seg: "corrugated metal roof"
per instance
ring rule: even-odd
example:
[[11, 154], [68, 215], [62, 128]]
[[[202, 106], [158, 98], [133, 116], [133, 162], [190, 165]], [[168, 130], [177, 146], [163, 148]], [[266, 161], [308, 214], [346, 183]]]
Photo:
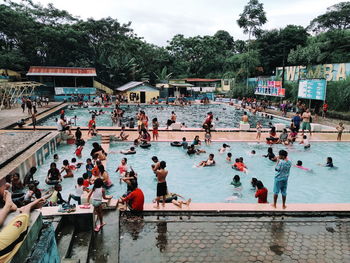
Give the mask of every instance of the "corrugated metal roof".
[[169, 86], [180, 87], [190, 87], [195, 86], [189, 83], [172, 83], [174, 84], [169, 84]]
[[92, 77], [97, 76], [96, 73], [96, 69], [94, 68], [90, 68], [70, 67], [55, 67], [35, 66], [31, 66], [27, 74], [25, 75], [30, 76], [79, 76]]
[[120, 91], [124, 91], [129, 90], [136, 87], [144, 85], [148, 87], [152, 88], [156, 90], [157, 90], [159, 89], [147, 83], [134, 81], [130, 81], [132, 82], [129, 82], [120, 87], [119, 87], [115, 90]]
[[211, 79], [195, 78], [185, 78], [186, 81], [191, 82], [210, 82], [221, 81], [221, 79]]

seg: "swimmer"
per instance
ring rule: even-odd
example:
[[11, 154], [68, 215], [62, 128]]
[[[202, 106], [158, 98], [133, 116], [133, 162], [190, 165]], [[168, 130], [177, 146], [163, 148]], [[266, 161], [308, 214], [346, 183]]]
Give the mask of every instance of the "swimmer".
[[268, 158], [272, 161], [275, 162], [277, 161], [277, 158], [273, 152], [273, 150], [271, 146], [270, 148], [269, 146], [267, 155], [262, 155], [263, 157]]
[[230, 153], [227, 153], [226, 161], [229, 162], [233, 161], [232, 160], [231, 157], [232, 159], [232, 153], [228, 152]]
[[326, 164], [317, 164], [324, 167], [335, 168], [335, 165], [334, 167], [332, 157], [327, 157]]
[[235, 162], [232, 166], [232, 169], [246, 173], [247, 173], [247, 168], [244, 163], [239, 159], [241, 158], [237, 158], [236, 157]]
[[258, 182], [257, 178], [252, 178], [251, 181], [251, 190], [255, 191], [257, 186], [257, 182]]
[[254, 151], [253, 149], [250, 153], [250, 156], [254, 156], [256, 153], [255, 149]]
[[197, 167], [198, 167], [214, 166], [215, 165], [214, 154], [209, 154], [209, 158], [205, 161], [201, 161], [198, 165]]
[[233, 178], [233, 180], [230, 184], [234, 186], [236, 188], [238, 188], [242, 186], [242, 182], [241, 184], [239, 175], [235, 175]]
[[128, 155], [131, 154], [135, 154], [136, 152], [135, 147], [130, 147], [130, 149], [128, 150], [123, 150], [119, 152], [122, 154]]
[[309, 140], [306, 135], [303, 135], [303, 138], [301, 142], [300, 143], [300, 144], [304, 144], [304, 149], [307, 149], [311, 147], [310, 142], [309, 144]]
[[124, 176], [125, 174], [128, 170], [127, 162], [127, 158], [123, 158], [121, 161], [121, 163], [117, 168], [115, 172], [118, 172], [119, 170], [120, 176]]
[[230, 149], [230, 146], [224, 143], [222, 147], [219, 149], [219, 153], [221, 154], [225, 152], [229, 147]]
[[64, 160], [63, 163], [63, 165], [60, 172], [61, 174], [64, 170], [66, 173], [67, 174], [63, 176], [63, 178], [74, 177], [74, 175], [72, 171], [72, 167], [69, 165], [69, 161], [68, 160]]
[[304, 163], [300, 160], [298, 160], [296, 165], [293, 166], [295, 167], [306, 171], [310, 171], [312, 169], [308, 168], [302, 166], [303, 164]]
[[55, 163], [56, 162], [60, 159], [59, 158], [58, 154], [54, 154], [53, 158]]

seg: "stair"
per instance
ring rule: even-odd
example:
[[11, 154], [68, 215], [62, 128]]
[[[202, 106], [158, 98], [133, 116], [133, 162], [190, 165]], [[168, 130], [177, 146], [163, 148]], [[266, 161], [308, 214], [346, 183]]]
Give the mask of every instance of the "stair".
[[69, 258], [72, 246], [72, 244], [74, 233], [74, 226], [70, 224], [66, 224], [62, 226], [62, 228], [57, 235], [56, 241], [57, 239], [57, 245], [61, 261], [65, 258], [67, 257]]
[[83, 231], [75, 234], [73, 239], [71, 252], [70, 257], [70, 259], [74, 260], [78, 260], [82, 263], [88, 263], [89, 250], [92, 239], [92, 230], [88, 230], [90, 231]]
[[102, 135], [101, 140], [101, 144], [108, 144], [109, 146], [110, 140], [110, 135]]
[[89, 262], [103, 263], [107, 263], [111, 262], [112, 263], [119, 262], [119, 215], [116, 214], [120, 211], [104, 211], [104, 220], [107, 224], [103, 227], [101, 231], [97, 233], [94, 233], [94, 237], [91, 244], [89, 255]]

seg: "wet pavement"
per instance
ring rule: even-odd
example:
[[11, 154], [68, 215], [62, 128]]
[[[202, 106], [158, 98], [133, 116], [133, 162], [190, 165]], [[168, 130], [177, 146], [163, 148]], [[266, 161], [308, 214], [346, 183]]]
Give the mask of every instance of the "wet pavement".
[[121, 218], [120, 231], [120, 262], [150, 262], [154, 263], [161, 262], [251, 262], [319, 262], [350, 262], [350, 219], [324, 218], [285, 218], [277, 217], [273, 218], [211, 217], [201, 218], [192, 216], [190, 219], [183, 217], [182, 221], [177, 217], [162, 218], [146, 217], [143, 221], [131, 222]]

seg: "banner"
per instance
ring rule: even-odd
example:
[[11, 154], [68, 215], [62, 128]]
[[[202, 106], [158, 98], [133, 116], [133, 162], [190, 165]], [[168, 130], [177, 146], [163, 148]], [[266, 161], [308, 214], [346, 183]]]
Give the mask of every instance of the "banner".
[[81, 87], [77, 88], [63, 87], [55, 87], [55, 95], [64, 95], [79, 94], [92, 95], [96, 94], [96, 88], [86, 88]]
[[285, 95], [285, 88], [282, 87], [282, 83], [281, 81], [261, 80], [262, 79], [258, 80], [258, 85], [255, 89], [255, 95], [275, 96], [280, 97], [284, 97]]
[[317, 100], [323, 100], [324, 102], [326, 95], [326, 83], [327, 83], [326, 79], [305, 79], [299, 81], [298, 98], [310, 99]]

